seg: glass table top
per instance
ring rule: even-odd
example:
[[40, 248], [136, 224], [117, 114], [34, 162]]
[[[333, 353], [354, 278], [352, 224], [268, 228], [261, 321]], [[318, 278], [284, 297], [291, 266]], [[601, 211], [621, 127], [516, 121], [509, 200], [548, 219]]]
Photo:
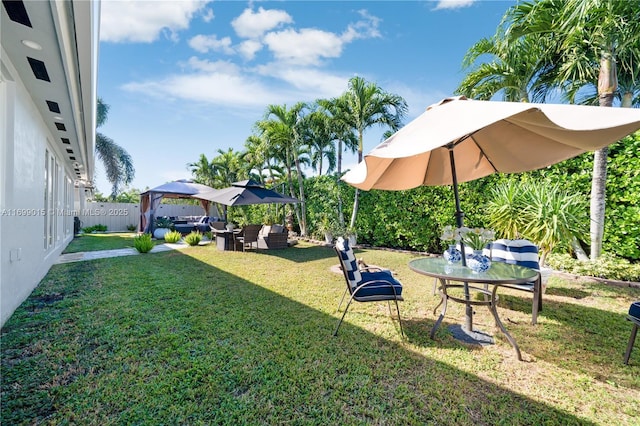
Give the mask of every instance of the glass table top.
[[477, 273], [459, 263], [449, 265], [443, 257], [428, 257], [411, 260], [408, 267], [416, 272], [433, 277], [459, 281], [466, 281], [480, 283], [492, 283], [496, 284], [503, 283], [523, 283], [533, 281], [537, 276], [538, 272], [533, 269], [516, 265], [509, 264], [502, 262], [492, 262], [491, 267], [486, 271]]

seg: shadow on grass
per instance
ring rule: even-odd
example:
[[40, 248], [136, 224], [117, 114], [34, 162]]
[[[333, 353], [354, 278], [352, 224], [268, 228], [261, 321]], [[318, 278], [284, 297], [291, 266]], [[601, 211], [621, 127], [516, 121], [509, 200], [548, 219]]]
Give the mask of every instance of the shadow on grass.
[[[327, 314], [345, 284], [331, 288], [335, 293], [327, 296], [328, 287], [318, 286], [316, 277], [282, 274], [288, 266], [273, 258], [265, 275], [253, 274], [257, 257], [239, 253], [219, 253], [214, 248], [193, 254], [176, 252], [108, 259], [54, 266], [28, 300], [20, 307], [2, 330], [2, 419], [8, 423], [76, 422], [80, 412], [85, 423], [258, 424], [571, 424], [594, 424], [561, 410], [536, 401], [451, 366], [412, 352], [402, 345], [344, 322], [337, 337], [330, 336], [338, 316]], [[309, 258], [293, 253], [285, 259], [298, 262], [324, 258], [326, 250], [303, 249]], [[408, 337], [420, 342], [421, 330], [433, 322], [407, 322]]]
[[559, 288], [548, 288], [546, 292], [547, 295], [555, 296], [568, 297], [576, 299], [582, 299], [590, 296], [592, 294], [584, 290], [565, 288]]
[[629, 368], [639, 368], [624, 365], [622, 361], [631, 328], [626, 318], [626, 312], [614, 313], [598, 308], [546, 299], [544, 303], [544, 310], [539, 317], [539, 325], [530, 328], [531, 331], [517, 340], [522, 347], [527, 347], [530, 353], [541, 359], [576, 371], [583, 372], [599, 380], [633, 388], [640, 389], [640, 378], [629, 379]]
[[331, 258], [336, 258], [337, 261], [336, 253], [331, 247], [307, 245], [296, 245], [296, 246], [280, 249], [261, 249], [257, 251], [253, 250], [254, 252], [265, 255], [279, 258], [294, 262], [301, 263], [324, 259]]

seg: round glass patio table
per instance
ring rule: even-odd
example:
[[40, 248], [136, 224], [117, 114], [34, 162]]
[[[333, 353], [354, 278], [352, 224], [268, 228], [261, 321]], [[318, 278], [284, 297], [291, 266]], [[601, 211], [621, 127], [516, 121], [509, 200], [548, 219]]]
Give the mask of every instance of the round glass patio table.
[[[497, 305], [498, 297], [496, 293], [500, 285], [511, 284], [521, 284], [534, 281], [538, 272], [533, 269], [501, 262], [493, 262], [490, 268], [484, 272], [475, 272], [461, 264], [450, 264], [441, 257], [418, 258], [409, 262], [410, 269], [420, 274], [436, 278], [440, 281], [439, 291], [442, 299], [434, 311], [442, 304], [442, 310], [438, 319], [431, 330], [430, 337], [433, 338], [446, 313], [448, 300], [465, 304], [467, 313], [466, 324], [467, 331], [473, 331], [472, 312], [471, 306], [487, 306], [492, 314], [496, 324], [514, 348], [516, 352], [518, 360], [522, 360], [519, 348], [515, 340], [508, 332], [499, 318], [497, 311]], [[449, 290], [467, 288], [469, 297], [461, 297], [449, 294]], [[471, 292], [479, 293], [485, 296], [482, 300], [473, 300]], [[475, 286], [469, 284], [484, 284], [483, 288]], [[492, 290], [487, 289], [489, 285], [493, 286]]]

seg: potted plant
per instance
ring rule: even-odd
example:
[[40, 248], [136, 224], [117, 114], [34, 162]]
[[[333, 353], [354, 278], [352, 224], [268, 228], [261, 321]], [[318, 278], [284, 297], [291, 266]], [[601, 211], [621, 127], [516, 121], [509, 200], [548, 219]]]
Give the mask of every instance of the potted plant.
[[350, 245], [351, 246], [355, 246], [357, 242], [357, 232], [355, 228], [353, 227], [347, 226], [345, 232], [344, 236], [348, 241]]
[[173, 227], [173, 222], [169, 218], [165, 217], [158, 217], [155, 221], [155, 227], [153, 235], [156, 239], [164, 239], [165, 234], [171, 231], [172, 225]]
[[322, 220], [318, 226], [318, 232], [324, 235], [325, 242], [328, 244], [332, 244], [337, 227], [335, 222], [331, 221], [327, 215], [324, 215]]

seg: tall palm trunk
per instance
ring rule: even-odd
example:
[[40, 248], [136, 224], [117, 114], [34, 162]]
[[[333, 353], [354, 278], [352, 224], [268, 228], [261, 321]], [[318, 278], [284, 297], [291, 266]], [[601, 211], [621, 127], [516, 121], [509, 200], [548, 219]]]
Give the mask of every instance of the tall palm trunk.
[[[297, 198], [293, 188], [293, 181], [290, 163], [290, 156], [288, 148], [285, 152], [285, 157], [287, 177], [287, 182], [289, 190], [290, 196], [294, 198]], [[294, 210], [296, 217], [297, 221], [300, 225], [302, 230], [301, 214], [300, 214], [300, 207], [296, 204], [294, 204]]]
[[344, 227], [344, 221], [343, 206], [340, 187], [341, 183], [342, 158], [342, 154], [343, 144], [342, 139], [338, 139], [337, 167], [336, 182], [337, 193], [338, 211], [338, 218], [340, 227]]
[[298, 156], [295, 156], [295, 163], [298, 176], [297, 177], [299, 189], [300, 199], [300, 210], [301, 208], [300, 218], [299, 222], [302, 236], [307, 236], [306, 217], [306, 205], [304, 191], [303, 181], [301, 168], [300, 163]]
[[[359, 188], [355, 188], [354, 203], [350, 224], [350, 229], [355, 229], [355, 224], [358, 210], [359, 206]], [[359, 129], [358, 132], [358, 163], [361, 163], [363, 159], [363, 131]]]
[[[605, 216], [607, 165], [608, 147], [606, 147], [594, 152], [594, 159], [590, 207], [590, 214], [591, 218], [590, 225], [591, 251], [590, 256], [592, 260], [600, 257], [602, 250]], [[612, 107], [615, 93], [618, 87], [616, 63], [613, 57], [613, 48], [608, 52], [603, 53], [600, 60], [600, 68], [598, 82], [599, 105], [603, 107]]]

